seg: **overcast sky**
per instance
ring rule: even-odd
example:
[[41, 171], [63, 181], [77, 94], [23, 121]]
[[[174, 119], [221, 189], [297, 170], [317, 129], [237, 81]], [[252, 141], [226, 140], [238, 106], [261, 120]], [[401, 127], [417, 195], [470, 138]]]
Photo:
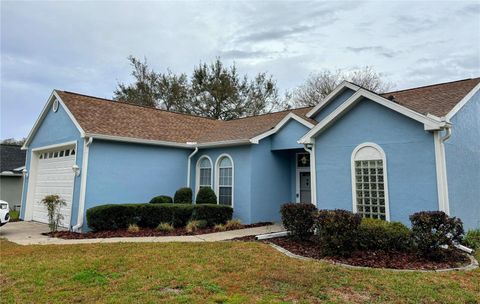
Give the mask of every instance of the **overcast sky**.
[[217, 56], [230, 63], [235, 61], [240, 71], [251, 75], [265, 71], [273, 75], [282, 91], [296, 87], [304, 81], [310, 73], [324, 69], [352, 69], [367, 65], [372, 66], [398, 89], [440, 82], [480, 76], [480, 1], [430, 2], [272, 2], [213, 2], [201, 1], [179, 2], [139, 2], [135, 1], [71, 2], [13, 2], [1, 1], [1, 109], [0, 138], [27, 136], [49, 95], [54, 88], [103, 97], [111, 98], [117, 83], [131, 81], [127, 56], [146, 57], [154, 70], [190, 73], [200, 61], [211, 61]]

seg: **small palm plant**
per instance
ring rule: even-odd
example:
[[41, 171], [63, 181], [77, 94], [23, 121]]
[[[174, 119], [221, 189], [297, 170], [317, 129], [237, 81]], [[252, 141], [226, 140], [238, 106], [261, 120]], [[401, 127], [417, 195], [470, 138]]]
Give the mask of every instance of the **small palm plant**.
[[57, 231], [61, 220], [63, 219], [63, 215], [59, 212], [61, 207], [66, 205], [66, 202], [58, 195], [47, 195], [41, 202], [47, 207], [49, 226], [51, 232], [53, 232]]

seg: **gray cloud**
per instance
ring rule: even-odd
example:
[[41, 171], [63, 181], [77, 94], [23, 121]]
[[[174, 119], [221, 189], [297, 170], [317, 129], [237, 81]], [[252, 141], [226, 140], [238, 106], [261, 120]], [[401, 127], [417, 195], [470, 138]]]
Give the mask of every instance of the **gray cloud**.
[[346, 47], [347, 50], [356, 53], [367, 52], [371, 52], [388, 58], [392, 58], [399, 53], [398, 51], [394, 51], [381, 46], [370, 46], [366, 47]]

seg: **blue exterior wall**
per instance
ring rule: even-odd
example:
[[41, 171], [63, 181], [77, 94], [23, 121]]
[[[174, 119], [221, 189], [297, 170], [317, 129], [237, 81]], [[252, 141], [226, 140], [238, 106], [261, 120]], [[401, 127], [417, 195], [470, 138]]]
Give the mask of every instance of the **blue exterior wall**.
[[438, 210], [438, 196], [436, 182], [436, 172], [433, 135], [424, 131], [423, 125], [407, 117], [395, 112], [367, 99], [363, 99], [341, 118], [316, 138], [317, 207], [323, 209], [329, 209], [340, 208], [352, 211], [351, 153], [360, 143], [371, 142], [376, 143], [385, 151], [387, 167], [390, 213], [390, 220], [409, 224], [409, 215], [420, 210]]
[[343, 92], [339, 94], [336, 98], [330, 101], [317, 115], [313, 117], [315, 120], [319, 122], [331, 113], [339, 106], [349, 98], [355, 93], [353, 90], [346, 88]]
[[208, 149], [200, 149], [196, 155], [192, 158], [191, 187], [195, 192], [196, 186], [196, 180], [195, 176], [196, 170], [196, 164], [199, 158], [207, 154], [211, 159], [213, 164], [212, 173], [214, 176], [213, 187], [215, 185], [217, 176], [216, 177], [215, 168], [217, 160], [221, 154], [228, 154], [232, 159], [234, 167], [234, 187], [233, 192], [234, 213], [233, 217], [239, 219], [244, 223], [250, 223], [251, 219], [251, 211], [250, 207], [251, 197], [251, 145], [241, 145], [243, 146], [229, 147], [224, 147]]
[[302, 124], [291, 118], [278, 132], [268, 138], [271, 138], [271, 150], [279, 150], [292, 149], [303, 148], [303, 145], [297, 143], [297, 141], [307, 133], [310, 129]]
[[451, 215], [458, 217], [463, 221], [465, 229], [480, 228], [480, 92], [477, 92], [452, 118], [452, 135], [450, 139], [445, 142], [445, 148], [450, 209]]
[[166, 195], [173, 196], [177, 189], [186, 186], [187, 162], [188, 155], [194, 150], [149, 145], [115, 142], [111, 141], [93, 140], [89, 152], [88, 176], [86, 189], [85, 210], [98, 205], [128, 203], [148, 203], [152, 197], [159, 195]]
[[[80, 133], [66, 112], [62, 105], [59, 105], [58, 112], [53, 112], [50, 107], [45, 118], [34, 135], [32, 140], [28, 147], [26, 162], [26, 168], [28, 172], [32, 172], [30, 166], [32, 149], [66, 142], [77, 141], [76, 164], [82, 169], [83, 144], [83, 140], [80, 136]], [[75, 178], [72, 206], [71, 225], [76, 225], [78, 204], [79, 200], [81, 175]], [[24, 183], [22, 199], [22, 205], [20, 214], [20, 218], [24, 220], [25, 212], [25, 206], [28, 189], [29, 177], [25, 179]]]

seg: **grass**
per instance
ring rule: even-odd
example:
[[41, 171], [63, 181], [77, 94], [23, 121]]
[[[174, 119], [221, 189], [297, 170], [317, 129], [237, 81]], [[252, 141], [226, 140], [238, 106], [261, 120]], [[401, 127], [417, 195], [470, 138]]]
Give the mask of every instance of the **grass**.
[[480, 303], [480, 271], [439, 273], [397, 272], [381, 270], [354, 270], [317, 261], [303, 261], [287, 257], [265, 244], [240, 242], [196, 243], [135, 243], [22, 246], [0, 239], [0, 303], [74, 303], [78, 302], [95, 303], [386, 303]]
[[9, 212], [10, 218], [10, 222], [15, 222], [19, 220], [19, 211], [11, 210]]

